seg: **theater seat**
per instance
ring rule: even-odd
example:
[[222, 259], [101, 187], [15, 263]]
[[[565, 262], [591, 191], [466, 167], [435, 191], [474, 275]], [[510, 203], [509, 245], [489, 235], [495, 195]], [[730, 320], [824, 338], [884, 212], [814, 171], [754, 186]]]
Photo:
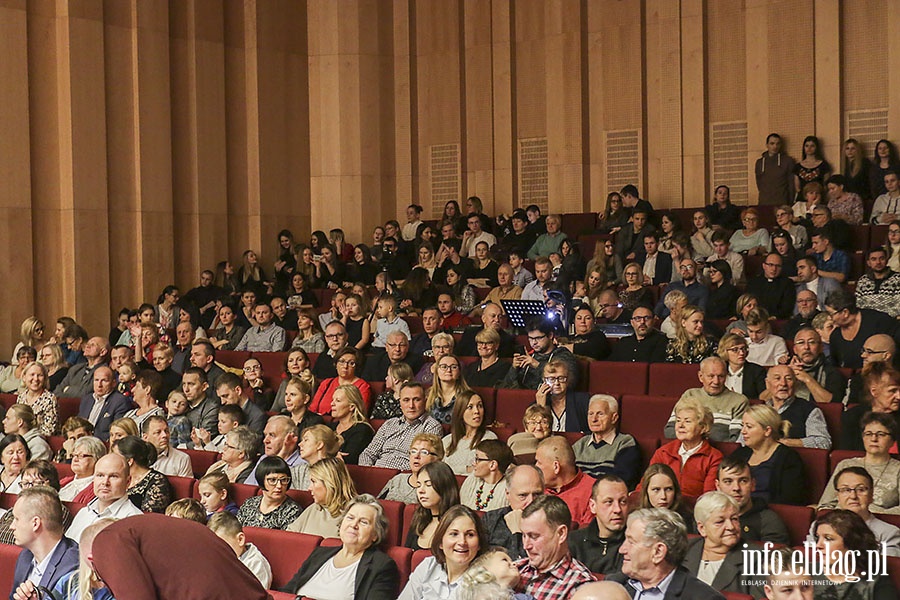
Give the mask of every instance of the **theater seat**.
[[834, 472], [840, 462], [850, 458], [860, 458], [865, 456], [865, 452], [861, 451], [841, 450], [832, 450], [829, 455], [829, 468], [828, 466], [829, 475]]
[[649, 363], [593, 361], [590, 365], [588, 391], [592, 394], [600, 393], [613, 395], [636, 394], [647, 394]]
[[752, 596], [747, 594], [732, 592], [726, 592], [728, 591], [722, 593], [727, 600], [754, 600]]
[[399, 571], [400, 579], [399, 589], [402, 591], [408, 582], [411, 571], [411, 566], [413, 551], [409, 548], [398, 546], [387, 546], [384, 551], [396, 562]]
[[807, 484], [807, 496], [805, 500], [808, 503], [816, 503], [819, 499], [827, 483], [829, 477], [828, 468], [828, 451], [823, 449], [807, 448], [794, 448], [800, 456], [804, 464]]
[[231, 484], [231, 496], [233, 501], [239, 506], [240, 506], [249, 498], [258, 494], [259, 490], [258, 486], [243, 484]]
[[399, 472], [398, 470], [385, 468], [354, 465], [347, 465], [348, 472], [353, 480], [359, 493], [368, 493], [377, 497], [379, 493], [390, 479]]
[[192, 498], [196, 480], [192, 478], [172, 476], [166, 476], [173, 490], [174, 499]]
[[58, 422], [62, 424], [71, 417], [77, 416], [79, 412], [81, 398], [72, 398], [60, 397], [58, 400], [58, 408], [59, 418]]
[[897, 590], [900, 590], [900, 558], [888, 556], [887, 559], [887, 571], [892, 582]]
[[18, 556], [22, 549], [15, 545], [0, 544], [0, 589], [5, 590], [11, 590], [13, 584], [15, 567]]
[[485, 387], [474, 387], [473, 391], [479, 395], [483, 401], [484, 411], [484, 420], [489, 424], [494, 423], [496, 416], [496, 389]]
[[75, 476], [69, 463], [54, 463], [53, 464], [57, 471], [60, 480], [65, 478]]
[[403, 513], [407, 505], [401, 502], [390, 500], [378, 500], [383, 508], [385, 515], [388, 520], [387, 545], [395, 545], [399, 546], [403, 544], [402, 534], [403, 528]]
[[768, 505], [783, 521], [789, 533], [791, 546], [802, 546], [808, 535], [811, 524], [815, 518], [815, 514], [814, 510], [807, 506], [796, 506], [772, 503]]
[[17, 402], [17, 395], [9, 393], [0, 393], [0, 403], [5, 409], [9, 409], [11, 406]]
[[318, 536], [263, 528], [249, 527], [244, 527], [243, 530], [248, 541], [256, 545], [271, 565], [273, 577], [271, 587], [277, 590], [287, 584], [303, 563], [323, 539]]
[[408, 504], [404, 507], [403, 514], [403, 519], [402, 521], [403, 525], [400, 541], [400, 545], [404, 545], [410, 528], [413, 515], [418, 505], [416, 504]]
[[418, 565], [426, 558], [432, 556], [432, 553], [428, 550], [417, 550], [412, 554], [411, 561], [411, 572], [415, 570]]
[[843, 403], [838, 402], [833, 402], [829, 403], [817, 403], [816, 405], [822, 410], [828, 431], [831, 436], [833, 447], [841, 438], [842, 429], [841, 420], [844, 409]]
[[501, 426], [489, 426], [489, 429], [495, 433], [500, 441], [507, 443], [508, 440], [515, 432], [514, 428], [507, 426]]
[[699, 377], [699, 364], [688, 365], [672, 363], [654, 363], [649, 365], [649, 375], [648, 394], [654, 396], [667, 396], [679, 398], [687, 389], [700, 387]]
[[294, 600], [298, 597], [295, 594], [283, 592], [275, 590], [268, 590], [269, 595], [271, 596], [273, 600]]
[[215, 452], [191, 449], [184, 449], [183, 451], [190, 457], [193, 473], [198, 479], [202, 477], [213, 464], [218, 460], [219, 455]]
[[517, 431], [524, 431], [524, 426], [522, 422], [524, 414], [526, 408], [535, 402], [535, 390], [507, 389], [500, 389], [497, 391], [496, 412], [496, 421], [511, 426]]
[[286, 495], [301, 505], [304, 509], [314, 503], [311, 492], [307, 490], [290, 489], [286, 491]]
[[[271, 386], [273, 381], [280, 382], [288, 352], [254, 352], [251, 356], [259, 361], [263, 369], [264, 377]], [[277, 389], [277, 383], [272, 388]]]
[[627, 395], [622, 397], [620, 405], [620, 431], [631, 435], [637, 438], [663, 438], [665, 426], [678, 398], [644, 395], [640, 396], [634, 395]]
[[229, 367], [240, 369], [242, 369], [244, 363], [250, 356], [250, 352], [246, 351], [217, 350], [215, 356], [215, 360], [220, 363]]
[[642, 463], [642, 470], [645, 470], [649, 464], [650, 460], [655, 452], [660, 446], [660, 440], [656, 437], [650, 436], [652, 437], [641, 437], [635, 438], [636, 443], [637, 443], [641, 453]]

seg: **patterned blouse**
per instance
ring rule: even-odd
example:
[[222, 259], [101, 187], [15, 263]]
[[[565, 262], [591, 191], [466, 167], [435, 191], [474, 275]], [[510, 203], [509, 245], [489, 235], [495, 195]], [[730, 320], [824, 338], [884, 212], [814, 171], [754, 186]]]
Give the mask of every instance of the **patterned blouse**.
[[843, 199], [830, 199], [828, 205], [834, 219], [841, 219], [851, 225], [861, 225], [863, 222], [863, 203], [861, 198], [855, 193], [847, 193]]
[[50, 390], [45, 390], [39, 397], [30, 402], [27, 399], [27, 392], [22, 392], [17, 399], [17, 403], [26, 404], [31, 406], [35, 414], [36, 426], [42, 436], [47, 437], [54, 435], [58, 429], [58, 422], [59, 418], [58, 409], [58, 402], [56, 397]]
[[164, 513], [169, 504], [174, 500], [174, 494], [166, 476], [159, 472], [151, 469], [144, 477], [127, 491], [130, 502], [146, 513]]
[[274, 510], [266, 514], [259, 511], [264, 496], [254, 496], [244, 501], [239, 510], [237, 516], [243, 526], [259, 527], [280, 530], [284, 530], [299, 517], [304, 510], [299, 504], [290, 498], [286, 498], [284, 502]]
[[701, 352], [697, 347], [697, 342], [688, 342], [687, 353], [684, 355], [679, 354], [674, 347], [675, 340], [670, 340], [667, 347], [666, 354], [666, 362], [674, 363], [693, 364], [698, 364], [708, 357], [716, 355], [718, 346], [718, 341], [714, 338], [710, 336], [706, 336], [707, 346], [705, 351]]
[[401, 416], [402, 412], [399, 402], [392, 390], [387, 390], [379, 394], [376, 398], [371, 412], [370, 419], [388, 419]]

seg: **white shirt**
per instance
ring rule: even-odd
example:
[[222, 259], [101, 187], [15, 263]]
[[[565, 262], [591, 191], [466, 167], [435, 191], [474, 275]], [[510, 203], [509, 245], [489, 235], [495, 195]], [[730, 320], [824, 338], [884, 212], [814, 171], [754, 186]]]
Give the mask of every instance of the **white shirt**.
[[98, 511], [98, 507], [100, 500], [96, 498], [76, 514], [71, 525], [66, 532], [66, 536], [78, 543], [84, 530], [90, 525], [103, 518], [112, 518], [118, 520], [129, 517], [143, 514], [143, 512], [132, 503], [126, 495], [110, 504], [105, 510]]
[[95, 427], [100, 417], [107, 398], [112, 392], [103, 396], [98, 397], [96, 393], [92, 394], [94, 400], [94, 404], [89, 415], [88, 419]]
[[460, 250], [460, 256], [464, 257], [469, 256], [474, 256], [475, 252], [475, 248], [477, 244], [483, 241], [488, 244], [489, 249], [497, 243], [496, 237], [493, 234], [483, 231], [476, 235], [471, 237], [467, 240], [464, 239]]
[[743, 394], [742, 387], [744, 366], [737, 371], [732, 371], [730, 365], [728, 368], [728, 373], [726, 377], [725, 386], [728, 389], [736, 393]]
[[266, 558], [253, 543], [247, 543], [245, 550], [239, 559], [257, 578], [265, 589], [269, 589], [272, 579], [272, 572], [270, 564]]
[[655, 276], [657, 258], [658, 256], [658, 251], [651, 256], [647, 256], [644, 263], [643, 270], [644, 275], [652, 280]]
[[407, 584], [401, 593], [398, 600], [448, 600], [455, 598], [460, 579], [457, 579], [453, 584], [449, 583], [447, 571], [437, 561], [432, 555], [423, 560], [411, 575]]
[[181, 477], [193, 478], [193, 473], [190, 458], [187, 454], [170, 446], [166, 452], [160, 454], [157, 460], [151, 467], [165, 475]]
[[817, 298], [819, 297], [819, 287], [820, 279], [818, 276], [810, 282], [804, 283], [807, 290], [812, 292], [816, 294]]
[[686, 461], [702, 447], [702, 443], [698, 444], [691, 449], [685, 449], [683, 442], [679, 447], [679, 455], [683, 466], [685, 465]]
[[92, 485], [94, 476], [91, 475], [86, 477], [74, 479], [62, 487], [59, 492], [59, 497], [61, 501], [73, 501], [76, 496], [90, 485]]
[[334, 556], [317, 571], [307, 583], [300, 587], [297, 593], [297, 597], [304, 597], [316, 600], [336, 600], [353, 599], [355, 595], [355, 580], [359, 564], [359, 560], [345, 567], [339, 568], [334, 565]]
[[748, 351], [747, 362], [751, 362], [764, 367], [769, 367], [778, 364], [778, 358], [789, 354], [784, 338], [768, 333], [761, 343], [754, 343], [747, 337]]

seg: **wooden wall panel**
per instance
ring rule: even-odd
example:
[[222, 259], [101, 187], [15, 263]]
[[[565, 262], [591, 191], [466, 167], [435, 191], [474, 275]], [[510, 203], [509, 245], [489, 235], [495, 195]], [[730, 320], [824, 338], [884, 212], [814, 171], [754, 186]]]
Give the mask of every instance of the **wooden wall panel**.
[[707, 0], [705, 37], [707, 44], [708, 79], [707, 83], [709, 115], [709, 122], [728, 122], [745, 121], [747, 117], [747, 71], [740, 67], [746, 63], [746, 12], [743, 8], [742, 3], [731, 0]]
[[888, 66], [891, 57], [900, 54], [897, 50], [892, 50], [896, 45], [886, 44], [882, 46], [862, 41], [888, 40], [890, 27], [889, 6], [897, 4], [891, 0], [858, 0], [852, 3], [841, 2], [841, 46], [840, 85], [844, 100], [844, 105], [847, 110], [862, 110], [888, 107], [889, 103], [889, 85], [878, 84], [890, 79]]

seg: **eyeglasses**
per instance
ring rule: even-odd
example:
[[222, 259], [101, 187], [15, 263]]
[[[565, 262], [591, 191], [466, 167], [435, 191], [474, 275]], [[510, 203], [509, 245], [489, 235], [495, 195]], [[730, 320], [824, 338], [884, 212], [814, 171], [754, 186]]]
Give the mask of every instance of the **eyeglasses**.
[[535, 426], [541, 425], [545, 426], [549, 426], [549, 420], [541, 418], [543, 419], [530, 419], [525, 422], [526, 425]]
[[261, 365], [250, 365], [252, 366], [247, 366], [243, 367], [243, 371], [247, 372], [254, 371], [260, 371], [261, 369]]
[[632, 271], [633, 272], [628, 272], [624, 273], [624, 276], [627, 277], [635, 277], [639, 276], [640, 273]]
[[224, 448], [230, 449], [235, 451], [239, 450], [239, 448], [227, 442], [226, 441], [223, 445]]
[[876, 439], [880, 440], [887, 437], [891, 437], [891, 434], [889, 432], [881, 431], [867, 431], [863, 432], [862, 436], [867, 439]]
[[837, 489], [838, 494], [843, 495], [850, 495], [854, 493], [858, 495], [862, 495], [869, 492], [870, 488], [864, 485], [860, 485], [855, 487], [842, 487]]
[[50, 481], [43, 479], [29, 480], [23, 479], [20, 480], [20, 487], [24, 489], [33, 487], [38, 486], [48, 485]]
[[459, 370], [459, 367], [460, 368], [458, 364], [440, 364], [442, 365], [438, 365], [438, 369], [442, 371], [450, 371]]
[[355, 360], [338, 360], [336, 364], [343, 366], [356, 366], [356, 363], [357, 364]]
[[394, 349], [404, 347], [408, 347], [408, 344], [403, 342], [399, 342], [401, 343], [387, 343], [386, 346]]
[[440, 344], [442, 345], [436, 345], [432, 346], [433, 351], [434, 350], [450, 350], [451, 346], [444, 344]]
[[488, 458], [484, 458], [476, 456], [473, 459], [473, 463], [485, 462], [489, 462], [493, 459]]
[[883, 354], [887, 352], [886, 350], [874, 350], [870, 348], [863, 347], [860, 353], [861, 356], [870, 356], [874, 355]]
[[782, 266], [782, 264], [775, 263], [763, 262], [764, 266], [766, 266], [776, 268], [781, 268]]
[[637, 322], [648, 322], [652, 320], [654, 318], [651, 316], [633, 316], [632, 315], [631, 320]]
[[495, 342], [489, 342], [477, 341], [476, 344], [478, 346], [491, 346], [495, 345]]
[[538, 336], [528, 336], [528, 341], [531, 342], [538, 342], [546, 338], [548, 336], [546, 335], [542, 335]]
[[410, 449], [408, 453], [410, 457], [421, 456], [425, 457], [430, 456], [437, 456], [437, 453], [424, 449]]
[[549, 385], [553, 385], [555, 383], [566, 383], [569, 377], [566, 376], [548, 376], [544, 378], [544, 382]]
[[270, 486], [288, 486], [291, 482], [291, 478], [287, 477], [267, 476], [265, 479], [265, 483]]
[[683, 271], [690, 270], [694, 270], [695, 267], [692, 265], [684, 265], [679, 267], [679, 270]]
[[748, 347], [744, 346], [740, 346], [736, 347], [728, 348], [727, 351], [730, 352], [741, 354], [746, 354], [749, 352]]
[[92, 459], [96, 458], [94, 456], [90, 454], [83, 453], [81, 454], [73, 454], [72, 457], [73, 461], [75, 459], [81, 460]]
[[339, 334], [326, 334], [325, 337], [327, 339], [337, 340], [344, 336], [342, 335], [344, 334], [337, 333]]

